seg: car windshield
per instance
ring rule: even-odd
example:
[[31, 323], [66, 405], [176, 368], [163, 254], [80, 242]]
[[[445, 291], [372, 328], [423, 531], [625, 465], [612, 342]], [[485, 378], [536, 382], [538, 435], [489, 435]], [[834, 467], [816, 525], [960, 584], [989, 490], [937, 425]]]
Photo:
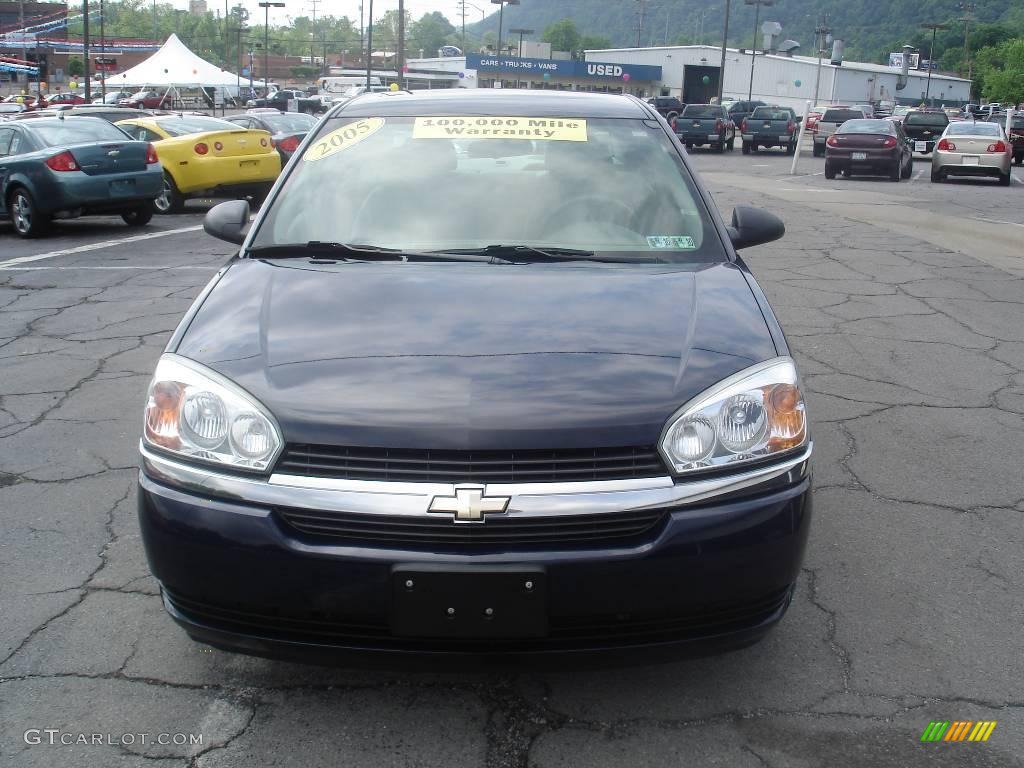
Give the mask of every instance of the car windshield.
[[299, 113], [277, 114], [270, 114], [260, 115], [260, 120], [267, 125], [270, 130], [277, 133], [288, 133], [307, 132], [317, 123], [316, 119], [311, 116]]
[[948, 116], [940, 112], [933, 113], [917, 112], [907, 114], [904, 124], [908, 126], [943, 126], [947, 125], [949, 121]]
[[181, 136], [204, 132], [230, 130], [240, 130], [238, 125], [220, 119], [202, 116], [175, 116], [156, 120], [159, 127], [171, 136]]
[[831, 109], [826, 111], [821, 122], [838, 123], [842, 123], [848, 120], [855, 119], [863, 119], [864, 115], [860, 110], [845, 109], [837, 110]]
[[758, 119], [776, 121], [791, 120], [793, 116], [788, 110], [768, 108], [756, 108], [752, 114], [751, 119], [756, 120]]
[[107, 142], [112, 141], [126, 141], [130, 138], [121, 130], [105, 120], [92, 117], [70, 117], [65, 119], [51, 118], [43, 118], [34, 120], [25, 125], [47, 146], [57, 146], [95, 141]]
[[702, 118], [718, 118], [722, 117], [722, 107], [717, 105], [688, 105], [683, 112], [683, 117]]
[[864, 119], [858, 120], [850, 120], [844, 123], [838, 131], [838, 133], [876, 134], [887, 134], [891, 135], [895, 133], [895, 127], [891, 122], [886, 120]]
[[1000, 136], [1000, 129], [999, 125], [993, 123], [977, 122], [960, 122], [958, 123], [951, 123], [945, 134], [949, 136], [975, 136], [996, 137]]
[[586, 250], [613, 260], [720, 261], [727, 258], [705, 206], [677, 151], [656, 122], [637, 119], [568, 119], [513, 117], [454, 116], [446, 117], [331, 118], [324, 122], [318, 136], [292, 168], [251, 243], [254, 248], [311, 242], [361, 244], [408, 251], [482, 249], [490, 245], [523, 245], [537, 248]]

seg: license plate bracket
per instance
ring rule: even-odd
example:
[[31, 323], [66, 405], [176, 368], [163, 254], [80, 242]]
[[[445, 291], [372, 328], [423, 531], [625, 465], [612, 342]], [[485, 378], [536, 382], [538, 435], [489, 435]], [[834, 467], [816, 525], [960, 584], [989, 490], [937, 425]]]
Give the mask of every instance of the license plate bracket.
[[962, 156], [962, 165], [975, 166], [980, 164], [980, 156]]
[[111, 196], [117, 197], [130, 196], [135, 193], [135, 179], [123, 179], [109, 182], [109, 189]]
[[543, 568], [527, 566], [470, 566], [411, 564], [394, 566], [391, 573], [392, 588], [391, 629], [395, 636], [428, 638], [475, 639], [501, 638], [508, 639], [543, 637], [547, 635], [546, 574]]
[[851, 160], [856, 161], [863, 161], [867, 159], [867, 154], [864, 152], [851, 152]]
[[916, 152], [923, 153], [927, 153], [927, 142], [923, 141], [915, 141], [914, 150]]

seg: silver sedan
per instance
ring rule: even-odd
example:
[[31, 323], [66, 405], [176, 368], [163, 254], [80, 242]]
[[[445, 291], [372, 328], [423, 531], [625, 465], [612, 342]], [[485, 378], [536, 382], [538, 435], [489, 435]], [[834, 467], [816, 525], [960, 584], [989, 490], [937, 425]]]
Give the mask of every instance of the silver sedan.
[[942, 182], [951, 176], [986, 176], [997, 177], [1003, 186], [1010, 186], [1010, 171], [1012, 156], [1012, 146], [1000, 124], [988, 122], [962, 121], [950, 123], [943, 133], [933, 152], [931, 175], [931, 182]]

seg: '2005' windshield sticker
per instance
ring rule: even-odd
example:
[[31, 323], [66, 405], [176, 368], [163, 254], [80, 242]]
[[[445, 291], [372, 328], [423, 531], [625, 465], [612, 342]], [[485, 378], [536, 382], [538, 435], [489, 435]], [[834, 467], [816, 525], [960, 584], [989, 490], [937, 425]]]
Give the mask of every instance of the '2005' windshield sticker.
[[413, 139], [503, 139], [587, 142], [587, 121], [582, 119], [515, 117], [483, 116], [453, 116], [449, 117], [417, 117], [414, 124]]
[[655, 249], [666, 249], [693, 250], [697, 247], [692, 237], [688, 236], [649, 236], [646, 238], [650, 248]]
[[350, 123], [321, 137], [307, 149], [303, 156], [303, 160], [307, 162], [316, 161], [348, 149], [371, 136], [382, 128], [385, 124], [385, 120], [381, 118], [367, 118]]

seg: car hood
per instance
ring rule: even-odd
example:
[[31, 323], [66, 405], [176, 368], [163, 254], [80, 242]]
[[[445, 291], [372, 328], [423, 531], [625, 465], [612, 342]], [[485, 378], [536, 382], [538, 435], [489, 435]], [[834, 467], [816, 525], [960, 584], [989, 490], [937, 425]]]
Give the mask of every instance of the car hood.
[[345, 263], [313, 266], [308, 260], [237, 260], [230, 266], [195, 314], [173, 351], [220, 372], [249, 391], [275, 415], [288, 442], [407, 448], [485, 449], [606, 447], [655, 444], [667, 419], [683, 403], [730, 374], [778, 354], [764, 318], [740, 267], [726, 263], [670, 266]]

